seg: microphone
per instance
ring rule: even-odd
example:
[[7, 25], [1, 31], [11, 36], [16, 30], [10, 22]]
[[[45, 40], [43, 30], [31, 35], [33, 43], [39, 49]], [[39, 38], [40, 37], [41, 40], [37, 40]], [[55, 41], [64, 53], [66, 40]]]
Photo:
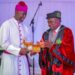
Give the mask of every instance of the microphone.
[[40, 0], [39, 6], [42, 6], [42, 2]]

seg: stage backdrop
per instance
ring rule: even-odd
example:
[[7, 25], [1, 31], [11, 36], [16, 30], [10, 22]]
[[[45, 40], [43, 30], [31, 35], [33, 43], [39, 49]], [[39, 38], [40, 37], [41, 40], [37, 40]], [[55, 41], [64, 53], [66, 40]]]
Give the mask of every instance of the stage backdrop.
[[[40, 1], [42, 2], [42, 7], [41, 5], [34, 19], [34, 42], [37, 43], [35, 42], [40, 41], [41, 38], [43, 33], [44, 33], [44, 31], [48, 29], [47, 23], [46, 16], [47, 13], [52, 12], [56, 10], [57, 10], [61, 11], [62, 15], [62, 20], [61, 24], [62, 24], [72, 29], [74, 37], [74, 41], [75, 39], [75, 0], [26, 0], [22, 0], [25, 1], [27, 3], [28, 7], [28, 13], [26, 18], [24, 22], [24, 24], [28, 26], [29, 28], [30, 24], [30, 23], [35, 13], [39, 3], [40, 3]], [[16, 3], [21, 0], [0, 0], [0, 26], [3, 22], [4, 21], [12, 17], [13, 15], [14, 17], [14, 12]], [[38, 55], [35, 55], [36, 67], [40, 68], [38, 66]]]

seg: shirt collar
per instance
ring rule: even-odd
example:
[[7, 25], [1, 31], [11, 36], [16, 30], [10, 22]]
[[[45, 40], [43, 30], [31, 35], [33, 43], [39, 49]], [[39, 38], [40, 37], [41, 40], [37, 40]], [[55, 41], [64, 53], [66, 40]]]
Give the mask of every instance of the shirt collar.
[[59, 30], [61, 26], [60, 26], [55, 30], [56, 34]]

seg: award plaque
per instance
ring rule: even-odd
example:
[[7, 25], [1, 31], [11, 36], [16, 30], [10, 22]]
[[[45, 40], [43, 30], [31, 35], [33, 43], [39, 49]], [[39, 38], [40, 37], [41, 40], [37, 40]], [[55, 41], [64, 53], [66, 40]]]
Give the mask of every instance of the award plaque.
[[23, 43], [26, 48], [30, 51], [33, 50], [33, 52], [38, 52], [36, 53], [40, 52], [40, 49], [43, 48], [44, 48], [44, 44], [45, 43], [41, 42], [34, 44], [32, 42], [28, 42], [24, 41]]
[[40, 52], [40, 47], [41, 49], [40, 44], [34, 44], [33, 47], [33, 52], [38, 52], [36, 53]]

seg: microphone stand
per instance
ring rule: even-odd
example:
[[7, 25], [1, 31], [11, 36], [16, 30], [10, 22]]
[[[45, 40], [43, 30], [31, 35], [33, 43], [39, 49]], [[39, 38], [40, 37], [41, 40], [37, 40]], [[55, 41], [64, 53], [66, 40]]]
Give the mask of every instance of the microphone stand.
[[[38, 5], [38, 6], [34, 15], [30, 23], [30, 25], [32, 28], [32, 32], [33, 44], [34, 42], [34, 19], [40, 7], [41, 5], [42, 7], [42, 3], [41, 1]], [[33, 59], [33, 75], [35, 75], [35, 71], [34, 73], [35, 70], [34, 59], [34, 58]]]
[[34, 43], [34, 19], [40, 7], [41, 5], [42, 7], [42, 2], [40, 2], [38, 6], [34, 15], [30, 23], [30, 25], [32, 28], [33, 40]]

